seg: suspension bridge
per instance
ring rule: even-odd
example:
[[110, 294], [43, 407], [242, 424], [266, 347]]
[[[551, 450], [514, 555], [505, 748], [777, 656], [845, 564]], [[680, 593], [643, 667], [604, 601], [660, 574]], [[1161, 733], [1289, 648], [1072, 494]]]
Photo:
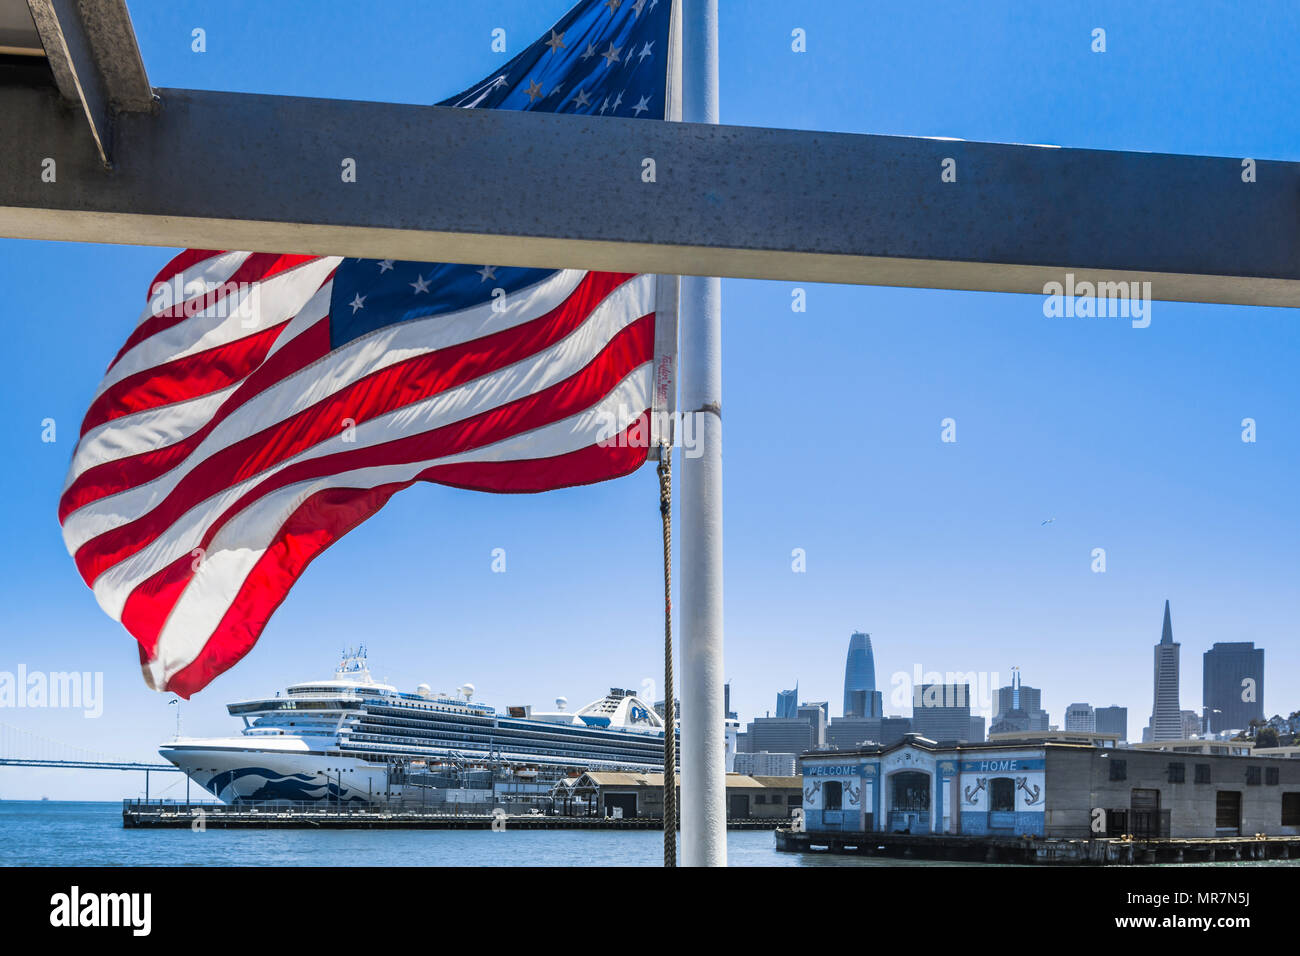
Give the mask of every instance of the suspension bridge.
[[0, 721], [0, 766], [133, 771], [178, 773], [180, 769], [169, 763], [132, 760], [61, 742]]

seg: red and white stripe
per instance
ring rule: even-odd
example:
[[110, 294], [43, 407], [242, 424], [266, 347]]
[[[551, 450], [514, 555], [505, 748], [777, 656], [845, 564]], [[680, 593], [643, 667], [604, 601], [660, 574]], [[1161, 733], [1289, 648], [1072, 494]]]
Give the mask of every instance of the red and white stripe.
[[[489, 304], [387, 326], [331, 350], [328, 313], [337, 258], [189, 250], [174, 259], [149, 288], [178, 276], [188, 301], [165, 308], [149, 305], [91, 401], [58, 510], [66, 546], [102, 608], [136, 638], [149, 685], [188, 697], [246, 655], [302, 570], [314, 557], [416, 480], [495, 492], [535, 492], [627, 475], [647, 459], [639, 442], [607, 441], [611, 424], [623, 432], [653, 407], [656, 387], [655, 277], [565, 270], [509, 296], [504, 311]], [[229, 297], [246, 294], [253, 283], [259, 307], [252, 323]]]

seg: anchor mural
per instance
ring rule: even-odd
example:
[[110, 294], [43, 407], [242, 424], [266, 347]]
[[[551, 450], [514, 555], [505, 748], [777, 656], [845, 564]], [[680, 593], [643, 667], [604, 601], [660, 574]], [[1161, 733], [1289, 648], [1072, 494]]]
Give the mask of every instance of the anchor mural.
[[968, 786], [964, 788], [965, 802], [969, 804], [976, 804], [976, 798], [980, 791], [985, 790], [988, 780], [985, 776], [976, 779], [976, 786], [972, 788]]
[[1016, 777], [1016, 788], [1025, 792], [1027, 798], [1025, 802], [1025, 806], [1032, 806], [1038, 803], [1041, 798], [1041, 790], [1040, 786], [1036, 784], [1032, 786], [1032, 794], [1029, 786], [1027, 777]]

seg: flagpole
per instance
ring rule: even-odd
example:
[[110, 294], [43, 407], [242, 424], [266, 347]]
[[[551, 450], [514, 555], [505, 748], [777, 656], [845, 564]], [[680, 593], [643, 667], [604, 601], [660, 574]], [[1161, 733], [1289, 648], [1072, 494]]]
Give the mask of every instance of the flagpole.
[[[684, 447], [681, 484], [681, 718], [681, 854], [685, 866], [726, 866], [726, 818], [723, 659], [721, 408], [721, 285], [719, 277], [681, 277], [680, 339], [681, 345], [681, 408], [692, 418], [697, 451]], [[681, 0], [683, 121], [716, 124], [719, 120], [718, 75], [718, 0]]]

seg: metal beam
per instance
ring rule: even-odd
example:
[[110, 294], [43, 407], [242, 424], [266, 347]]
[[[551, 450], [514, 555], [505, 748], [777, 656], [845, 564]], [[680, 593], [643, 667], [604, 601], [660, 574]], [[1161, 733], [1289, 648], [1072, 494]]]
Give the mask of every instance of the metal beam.
[[150, 111], [153, 107], [153, 97], [124, 0], [27, 0], [32, 19], [35, 24], [60, 93], [66, 100], [80, 104], [88, 125], [88, 133], [103, 165], [111, 163], [111, 136], [115, 114], [126, 111]]
[[45, 57], [40, 37], [33, 22], [25, 0], [0, 0], [0, 55], [4, 56]]
[[[0, 92], [0, 235], [24, 238], [339, 254], [372, 257], [1035, 293], [1072, 271], [1078, 280], [1150, 280], [1154, 299], [1300, 306], [1300, 163], [1258, 160], [1253, 183], [1242, 182], [1242, 158], [1218, 158], [966, 142], [175, 90], [159, 90], [159, 112], [117, 116], [114, 171], [104, 170], [84, 126], [58, 113], [47, 91], [4, 87]], [[58, 158], [58, 182], [44, 183], [39, 174], [43, 157]], [[944, 158], [955, 159], [957, 182], [940, 181]], [[645, 158], [656, 160], [656, 182], [642, 181]], [[356, 162], [356, 182], [343, 182], [343, 160]]]

